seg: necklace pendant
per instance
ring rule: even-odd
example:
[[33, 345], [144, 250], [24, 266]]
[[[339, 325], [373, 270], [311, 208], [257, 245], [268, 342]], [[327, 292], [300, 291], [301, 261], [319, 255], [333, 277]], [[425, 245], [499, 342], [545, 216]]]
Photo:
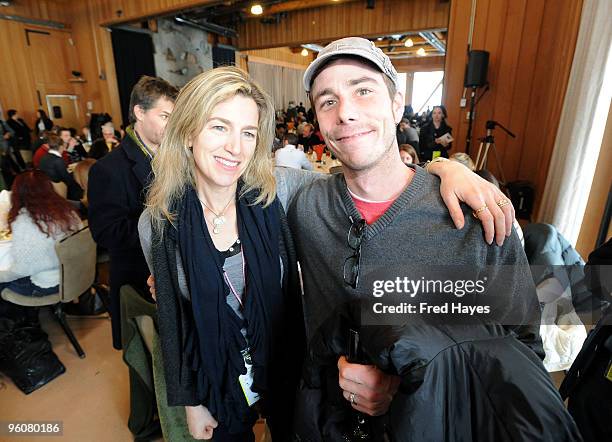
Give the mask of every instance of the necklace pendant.
[[214, 218], [213, 219], [213, 223], [215, 226], [219, 226], [223, 225], [226, 221], [225, 217], [222, 215]]
[[215, 234], [219, 234], [220, 232], [219, 228], [216, 225], [213, 229], [213, 233]]

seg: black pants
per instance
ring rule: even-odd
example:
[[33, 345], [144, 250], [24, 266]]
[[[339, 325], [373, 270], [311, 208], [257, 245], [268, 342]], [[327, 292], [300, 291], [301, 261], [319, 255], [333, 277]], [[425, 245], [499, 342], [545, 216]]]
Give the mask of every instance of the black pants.
[[243, 433], [235, 434], [228, 434], [226, 427], [221, 424], [219, 424], [217, 428], [214, 429], [213, 436], [213, 442], [255, 442], [255, 436], [252, 430]]

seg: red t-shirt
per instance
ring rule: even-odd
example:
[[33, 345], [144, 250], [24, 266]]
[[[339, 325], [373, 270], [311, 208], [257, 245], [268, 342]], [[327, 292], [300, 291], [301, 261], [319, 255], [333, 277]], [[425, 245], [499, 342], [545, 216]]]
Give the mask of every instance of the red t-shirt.
[[360, 198], [348, 190], [352, 198], [356, 208], [362, 217], [368, 225], [372, 224], [378, 220], [393, 203], [394, 203], [395, 199], [387, 201], [377, 202], [365, 200]]
[[373, 223], [380, 218], [389, 207], [393, 204], [394, 200], [379, 202], [373, 202], [360, 199], [354, 195], [351, 194], [354, 203], [356, 208], [362, 217], [368, 225]]

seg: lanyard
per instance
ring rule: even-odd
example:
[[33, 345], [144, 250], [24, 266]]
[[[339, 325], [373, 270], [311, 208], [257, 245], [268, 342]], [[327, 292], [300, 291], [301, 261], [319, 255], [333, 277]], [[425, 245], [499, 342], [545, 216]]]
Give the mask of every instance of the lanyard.
[[[237, 291], [231, 282], [228, 275], [224, 269], [223, 276], [230, 289], [232, 293], [238, 301], [241, 307], [243, 307], [242, 297]], [[245, 263], [244, 254], [241, 249], [242, 267], [244, 286], [243, 294], [246, 293], [246, 267]]]
[[153, 159], [153, 155], [152, 154], [146, 146], [145, 144], [138, 133], [134, 128], [133, 130], [133, 126], [127, 126], [129, 127], [125, 130], [128, 134], [133, 133], [135, 136], [137, 144], [141, 150], [145, 155], [145, 156], [151, 160]]

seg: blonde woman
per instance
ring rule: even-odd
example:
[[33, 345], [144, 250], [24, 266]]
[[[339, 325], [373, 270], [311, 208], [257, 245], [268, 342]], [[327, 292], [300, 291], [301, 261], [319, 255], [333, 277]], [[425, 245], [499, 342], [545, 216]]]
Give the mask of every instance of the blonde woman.
[[[213, 437], [215, 441], [254, 441], [252, 427], [259, 412], [266, 417], [274, 440], [290, 440], [295, 387], [301, 372], [301, 359], [304, 349], [303, 324], [294, 251], [283, 209], [301, 186], [318, 179], [326, 179], [326, 175], [279, 168], [274, 176], [270, 153], [274, 132], [274, 111], [269, 97], [240, 69], [225, 67], [205, 72], [194, 78], [181, 90], [165, 130], [164, 138], [152, 163], [154, 178], [148, 194], [147, 208], [139, 221], [139, 231], [144, 253], [154, 276], [162, 353], [169, 406], [185, 406], [188, 426], [193, 437], [200, 439]], [[446, 183], [473, 197], [490, 190], [457, 167], [437, 163], [435, 171], [452, 170]], [[364, 380], [364, 388], [381, 384], [382, 372], [378, 371]]]
[[273, 437], [286, 440], [292, 419], [292, 403], [303, 350], [303, 335], [296, 279], [296, 263], [276, 190], [270, 154], [274, 131], [274, 110], [270, 99], [239, 69], [227, 67], [206, 72], [193, 79], [181, 90], [165, 131], [164, 138], [152, 164], [155, 177], [149, 192], [148, 207], [140, 221], [141, 240], [155, 277], [161, 345], [165, 368], [169, 405], [184, 405], [191, 434], [197, 439], [214, 437], [215, 441], [254, 441], [252, 428], [260, 412], [267, 417]]

